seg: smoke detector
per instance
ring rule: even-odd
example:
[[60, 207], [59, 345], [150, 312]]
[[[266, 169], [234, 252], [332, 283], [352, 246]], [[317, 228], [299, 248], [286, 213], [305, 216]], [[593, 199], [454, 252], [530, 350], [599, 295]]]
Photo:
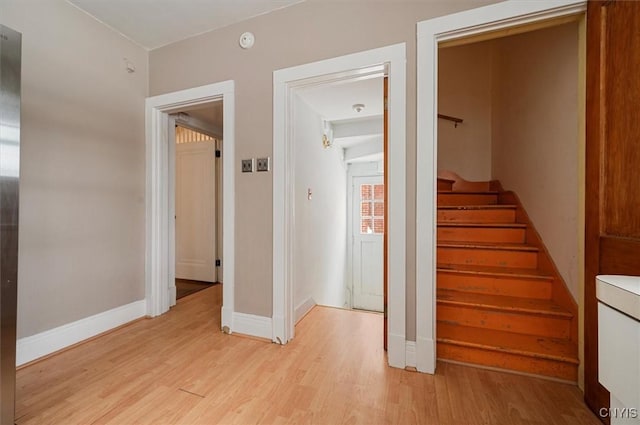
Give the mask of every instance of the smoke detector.
[[239, 45], [244, 49], [248, 49], [252, 47], [254, 45], [255, 41], [255, 37], [253, 33], [249, 32], [244, 32], [240, 37], [239, 41]]
[[352, 105], [353, 110], [358, 113], [360, 113], [365, 107], [365, 105], [360, 103], [359, 103]]

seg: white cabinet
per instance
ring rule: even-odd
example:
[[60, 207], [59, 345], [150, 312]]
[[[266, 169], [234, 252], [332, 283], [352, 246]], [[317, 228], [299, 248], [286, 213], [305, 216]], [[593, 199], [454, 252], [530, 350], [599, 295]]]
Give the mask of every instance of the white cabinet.
[[611, 395], [611, 408], [607, 411], [601, 411], [600, 416], [609, 416], [612, 424], [640, 424], [640, 277], [606, 275], [597, 277], [596, 284], [596, 293], [598, 300], [598, 320], [599, 380], [603, 386], [609, 390]]

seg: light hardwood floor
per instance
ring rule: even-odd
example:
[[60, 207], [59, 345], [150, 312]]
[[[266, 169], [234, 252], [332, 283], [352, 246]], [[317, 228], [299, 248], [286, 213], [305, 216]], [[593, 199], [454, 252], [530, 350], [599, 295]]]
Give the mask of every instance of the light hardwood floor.
[[17, 382], [17, 424], [282, 424], [286, 423], [353, 424], [535, 424], [589, 425], [600, 423], [587, 409], [577, 388], [566, 384], [444, 363], [440, 363], [435, 376], [387, 367], [381, 344], [382, 319], [379, 315], [320, 307], [313, 309], [297, 326], [295, 340], [286, 346], [220, 332], [219, 312], [221, 284], [182, 299], [168, 314], [154, 319], [142, 320], [18, 371]]

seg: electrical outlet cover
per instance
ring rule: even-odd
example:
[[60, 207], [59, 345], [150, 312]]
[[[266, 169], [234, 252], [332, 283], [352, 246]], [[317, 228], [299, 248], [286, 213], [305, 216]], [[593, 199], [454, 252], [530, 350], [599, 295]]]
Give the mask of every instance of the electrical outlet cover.
[[241, 162], [242, 173], [249, 172], [253, 172], [253, 166], [254, 160], [252, 159], [244, 159]]
[[261, 172], [265, 171], [269, 171], [270, 167], [270, 160], [269, 156], [264, 158], [257, 158], [256, 163], [256, 171]]

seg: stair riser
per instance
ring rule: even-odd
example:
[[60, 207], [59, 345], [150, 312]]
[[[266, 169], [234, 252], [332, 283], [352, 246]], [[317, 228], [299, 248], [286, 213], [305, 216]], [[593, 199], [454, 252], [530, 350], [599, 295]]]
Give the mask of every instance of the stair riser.
[[452, 264], [489, 266], [508, 267], [536, 269], [537, 265], [537, 252], [521, 251], [497, 250], [479, 248], [437, 247], [437, 262], [440, 264]]
[[473, 242], [486, 242], [509, 243], [525, 243], [525, 229], [517, 228], [494, 228], [472, 227], [465, 227], [461, 228], [453, 227], [439, 226], [437, 230], [437, 237], [439, 241], [455, 241], [460, 242], [464, 241]]
[[483, 275], [474, 275], [465, 273], [447, 272], [437, 271], [437, 287], [443, 289], [448, 289], [481, 294], [485, 294], [542, 299], [550, 299], [552, 292], [551, 281], [520, 278], [507, 278]]
[[570, 319], [563, 317], [557, 317], [542, 315], [536, 315], [458, 306], [454, 306], [438, 303], [437, 310], [437, 320], [464, 326], [497, 330], [523, 334], [566, 339], [570, 338]]
[[440, 359], [451, 360], [484, 366], [492, 367], [545, 376], [575, 382], [577, 381], [577, 365], [564, 362], [495, 351], [478, 348], [458, 346], [448, 343], [438, 341], [437, 346], [437, 357]]
[[480, 193], [476, 194], [467, 194], [457, 193], [453, 193], [442, 193], [437, 195], [437, 205], [442, 206], [474, 205], [493, 205], [497, 204], [497, 194], [484, 194]]
[[440, 222], [476, 223], [515, 223], [515, 210], [509, 209], [472, 209], [468, 210], [460, 209], [455, 210], [447, 209], [437, 210], [437, 220]]

